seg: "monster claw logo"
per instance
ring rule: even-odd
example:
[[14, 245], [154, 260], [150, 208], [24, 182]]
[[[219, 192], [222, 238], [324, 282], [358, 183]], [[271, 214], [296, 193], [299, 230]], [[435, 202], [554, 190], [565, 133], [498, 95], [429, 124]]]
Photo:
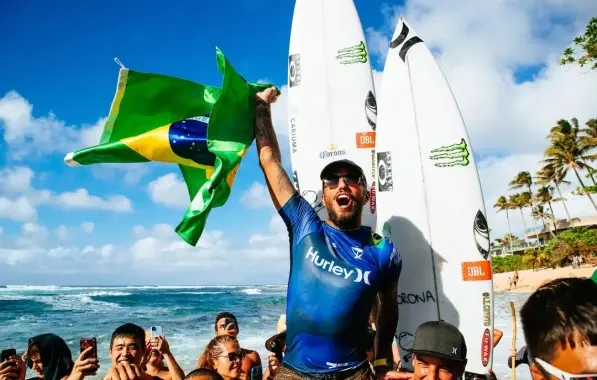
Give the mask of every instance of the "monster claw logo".
[[337, 52], [336, 59], [340, 60], [341, 65], [342, 64], [367, 63], [367, 53], [364, 42], [362, 40], [359, 44], [340, 49]]
[[467, 166], [470, 162], [468, 158], [469, 157], [469, 153], [467, 145], [464, 139], [462, 138], [460, 143], [441, 147], [431, 151], [432, 155], [431, 154], [430, 159], [435, 160], [441, 160], [441, 162], [435, 164], [435, 166], [440, 167]]
[[392, 231], [390, 224], [388, 222], [384, 222], [383, 226], [382, 231], [385, 235], [386, 237], [390, 235], [391, 235]]

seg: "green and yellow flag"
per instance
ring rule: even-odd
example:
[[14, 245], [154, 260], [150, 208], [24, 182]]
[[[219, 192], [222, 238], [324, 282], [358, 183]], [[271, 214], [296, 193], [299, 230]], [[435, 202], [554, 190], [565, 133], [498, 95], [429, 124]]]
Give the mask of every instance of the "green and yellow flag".
[[156, 161], [178, 164], [188, 189], [191, 204], [176, 229], [177, 234], [189, 244], [195, 246], [204, 229], [208, 215], [212, 208], [221, 206], [227, 201], [241, 160], [252, 143], [254, 136], [255, 93], [273, 85], [267, 84], [250, 84], [234, 70], [220, 50], [216, 48], [217, 64], [224, 77], [222, 89], [164, 75], [138, 72], [124, 68], [120, 69], [116, 93], [98, 145], [66, 154], [65, 161], [70, 166], [87, 165], [99, 163], [134, 163]]

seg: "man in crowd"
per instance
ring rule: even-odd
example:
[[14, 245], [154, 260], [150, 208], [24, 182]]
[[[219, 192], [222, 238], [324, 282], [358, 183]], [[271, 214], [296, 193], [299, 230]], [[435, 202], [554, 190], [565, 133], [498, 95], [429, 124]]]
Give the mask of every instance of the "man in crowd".
[[152, 377], [144, 371], [144, 359], [146, 359], [145, 332], [141, 327], [131, 323], [125, 323], [116, 329], [113, 333], [111, 337], [109, 352], [112, 364], [112, 366], [103, 380], [152, 380]]
[[467, 362], [467, 346], [463, 335], [454, 325], [441, 321], [429, 321], [420, 325], [415, 332], [413, 345], [411, 349], [405, 350], [412, 354], [413, 372], [391, 371], [387, 373], [387, 379], [398, 379], [419, 380], [426, 379], [453, 380], [462, 378]]
[[[228, 335], [238, 339], [239, 327], [236, 317], [231, 312], [221, 312], [215, 317], [215, 336]], [[247, 376], [247, 378], [262, 378], [262, 365], [260, 356], [258, 352], [249, 349], [241, 348], [244, 356], [241, 369]]]
[[548, 282], [535, 291], [527, 300], [521, 309], [520, 313], [523, 331], [527, 347], [528, 362], [533, 380], [568, 379], [574, 378], [597, 379], [597, 284], [590, 279], [582, 278], [562, 278]]
[[375, 336], [375, 375], [381, 379], [392, 367], [392, 343], [398, 320], [397, 285], [402, 265], [401, 256], [392, 243], [361, 224], [363, 208], [369, 200], [370, 196], [363, 170], [350, 160], [333, 161], [324, 167], [320, 174], [322, 198], [328, 217], [324, 223], [312, 207], [294, 188], [282, 164], [281, 154], [272, 123], [270, 104], [276, 101], [277, 93], [273, 87], [256, 94], [255, 133], [258, 157], [273, 203], [286, 225], [290, 236], [290, 275], [287, 293], [287, 319], [286, 348], [283, 363], [275, 378], [293, 380], [312, 377], [331, 376], [337, 379], [365, 379], [372, 375], [367, 356], [370, 335], [368, 329], [371, 306], [378, 298], [377, 332]]

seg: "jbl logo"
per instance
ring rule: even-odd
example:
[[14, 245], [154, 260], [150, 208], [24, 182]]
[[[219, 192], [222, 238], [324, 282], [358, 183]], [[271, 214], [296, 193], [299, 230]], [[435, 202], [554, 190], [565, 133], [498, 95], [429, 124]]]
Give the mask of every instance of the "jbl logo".
[[478, 261], [474, 262], [462, 262], [462, 279], [465, 281], [480, 281], [491, 280], [492, 274], [491, 265], [489, 261]]

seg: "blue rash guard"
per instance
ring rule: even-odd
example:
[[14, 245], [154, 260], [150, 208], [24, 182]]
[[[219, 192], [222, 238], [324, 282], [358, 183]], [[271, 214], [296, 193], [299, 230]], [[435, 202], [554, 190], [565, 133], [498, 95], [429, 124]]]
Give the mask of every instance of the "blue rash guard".
[[368, 227], [363, 226], [355, 230], [341, 231], [322, 221], [307, 201], [296, 193], [279, 211], [289, 231], [291, 247], [290, 271], [287, 295], [287, 330], [284, 364], [300, 372], [309, 373], [322, 373], [349, 370], [357, 367], [367, 361], [369, 315], [377, 293], [389, 290], [397, 284], [401, 270], [402, 260], [391, 241], [376, 234]]

